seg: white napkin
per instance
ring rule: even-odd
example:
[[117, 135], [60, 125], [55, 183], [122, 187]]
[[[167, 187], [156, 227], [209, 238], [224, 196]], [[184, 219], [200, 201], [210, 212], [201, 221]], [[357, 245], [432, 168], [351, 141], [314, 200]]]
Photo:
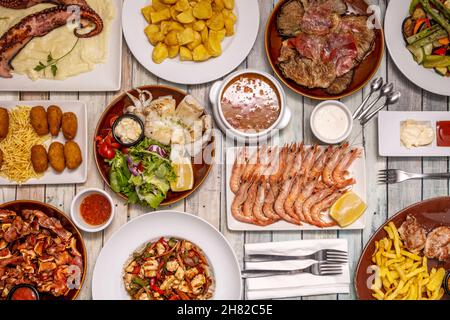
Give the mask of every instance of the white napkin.
[[[306, 273], [296, 275], [282, 276], [276, 276], [260, 278], [252, 278], [246, 280], [246, 296], [249, 300], [293, 297], [315, 295], [345, 293], [349, 293], [350, 277], [348, 263], [342, 265], [343, 271], [342, 275], [333, 276], [317, 276]], [[307, 255], [323, 249], [336, 249], [348, 252], [348, 244], [346, 239], [316, 239], [312, 240], [304, 240], [280, 242], [261, 243], [245, 244], [245, 254], [266, 254], [289, 255]], [[245, 269], [264, 269], [287, 270], [305, 268], [317, 261], [311, 260], [304, 260], [302, 261], [251, 262], [245, 263]]]

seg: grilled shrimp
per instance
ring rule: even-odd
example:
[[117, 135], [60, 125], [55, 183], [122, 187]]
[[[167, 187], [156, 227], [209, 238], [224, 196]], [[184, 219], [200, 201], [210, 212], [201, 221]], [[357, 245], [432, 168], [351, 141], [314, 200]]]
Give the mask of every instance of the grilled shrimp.
[[295, 212], [301, 221], [306, 222], [307, 222], [305, 217], [303, 213], [303, 205], [306, 200], [312, 195], [315, 189], [316, 184], [318, 183], [316, 179], [306, 183], [304, 187], [301, 191], [300, 194], [296, 200], [294, 204], [294, 206]]
[[243, 215], [247, 217], [253, 217], [253, 206], [254, 206], [257, 194], [258, 186], [258, 182], [253, 180], [251, 186], [248, 188], [247, 195], [246, 199], [243, 204], [242, 211]]
[[285, 212], [284, 208], [284, 204], [291, 188], [293, 178], [289, 177], [286, 181], [283, 182], [282, 186], [274, 205], [275, 212], [283, 219], [288, 222], [295, 224], [300, 224], [300, 222], [298, 218], [294, 218]]
[[337, 188], [343, 188], [356, 183], [355, 178], [345, 179], [345, 175], [348, 169], [351, 165], [357, 158], [361, 156], [361, 150], [357, 148], [348, 152], [343, 156], [333, 172], [333, 179], [336, 184]]
[[309, 178], [311, 180], [320, 177], [326, 164], [328, 159], [333, 152], [334, 150], [333, 146], [329, 145], [326, 149], [315, 161], [310, 173]]
[[276, 160], [274, 166], [274, 172], [270, 175], [269, 179], [269, 183], [270, 183], [272, 187], [277, 184], [280, 179], [282, 176], [285, 169], [287, 157], [289, 150], [288, 146], [284, 146], [281, 150], [276, 158]]
[[263, 207], [263, 211], [264, 215], [275, 221], [276, 221], [280, 220], [280, 216], [278, 216], [274, 209], [274, 203], [276, 199], [275, 194], [278, 194], [278, 185], [274, 186], [277, 188], [275, 188], [269, 185]]
[[274, 221], [265, 215], [263, 211], [263, 206], [264, 204], [267, 191], [267, 182], [264, 180], [258, 184], [257, 194], [253, 208], [253, 214], [257, 221], [257, 224], [262, 225], [267, 225], [273, 223]]
[[286, 160], [285, 168], [282, 168], [283, 171], [281, 179], [283, 181], [287, 181], [288, 179], [293, 177], [292, 173], [292, 169], [294, 165], [294, 161], [299, 151], [299, 146], [298, 148], [297, 144], [293, 144], [289, 149]]
[[258, 148], [253, 153], [248, 160], [243, 173], [242, 174], [242, 180], [245, 181], [249, 180], [253, 175], [259, 164], [260, 156], [262, 152], [266, 149], [266, 146], [262, 146], [264, 147]]
[[246, 223], [253, 223], [253, 218], [252, 216], [248, 217], [243, 214], [242, 210], [242, 206], [245, 201], [247, 197], [247, 193], [248, 189], [252, 183], [252, 182], [247, 181], [243, 183], [242, 183], [232, 203], [231, 208], [231, 212], [234, 218], [239, 221]]
[[232, 169], [230, 180], [230, 188], [233, 193], [236, 194], [239, 189], [241, 180], [241, 177], [246, 166], [246, 165], [248, 158], [248, 152], [247, 148], [243, 147], [236, 156], [235, 162], [234, 163]]
[[338, 164], [343, 154], [347, 149], [348, 148], [348, 144], [347, 142], [343, 144], [332, 154], [332, 155], [325, 166], [322, 175], [323, 182], [330, 187], [334, 185], [335, 183], [332, 176], [334, 170]]
[[322, 228], [326, 227], [330, 227], [336, 225], [336, 221], [324, 222], [321, 218], [321, 216], [320, 216], [322, 212], [327, 210], [342, 196], [345, 191], [337, 190], [335, 190], [332, 194], [328, 196], [321, 201], [312, 206], [311, 211], [311, 217], [314, 222], [315, 225]]
[[320, 191], [316, 193], [311, 196], [304, 202], [302, 212], [306, 220], [309, 224], [315, 225], [315, 223], [312, 217], [311, 210], [312, 207], [330, 195], [334, 192], [334, 188], [329, 188]]
[[299, 193], [301, 192], [304, 181], [304, 177], [298, 175], [294, 177], [290, 191], [284, 203], [284, 209], [286, 213], [290, 216], [295, 219], [297, 219], [300, 217], [295, 213], [294, 204], [295, 202], [298, 197]]

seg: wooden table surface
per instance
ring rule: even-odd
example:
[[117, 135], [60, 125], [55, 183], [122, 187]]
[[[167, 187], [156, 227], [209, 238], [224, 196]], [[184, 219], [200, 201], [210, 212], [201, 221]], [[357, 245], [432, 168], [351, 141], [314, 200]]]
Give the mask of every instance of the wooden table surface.
[[[357, 124], [350, 140], [354, 144], [364, 146], [366, 154], [367, 196], [366, 226], [365, 230], [347, 231], [231, 232], [227, 229], [225, 199], [225, 167], [221, 164], [216, 164], [202, 187], [187, 199], [165, 209], [179, 210], [195, 214], [211, 223], [221, 231], [231, 243], [240, 262], [242, 261], [244, 243], [306, 239], [339, 238], [348, 240], [351, 272], [352, 277], [363, 247], [374, 232], [387, 218], [407, 206], [425, 199], [449, 194], [449, 181], [417, 180], [394, 185], [376, 185], [376, 171], [392, 167], [413, 172], [447, 172], [449, 165], [448, 158], [386, 158], [378, 156], [376, 120], [363, 129]], [[102, 247], [115, 231], [134, 217], [147, 213], [148, 209], [137, 205], [128, 206], [104, 184], [95, 166], [92, 149], [92, 138], [94, 129], [103, 110], [118, 92], [114, 93], [37, 93], [13, 92], [0, 94], [0, 100], [77, 100], [86, 101], [88, 108], [89, 150], [89, 170], [87, 182], [81, 185], [57, 185], [4, 187], [0, 188], [0, 201], [5, 202], [17, 199], [30, 199], [47, 202], [69, 214], [71, 202], [76, 193], [84, 188], [91, 187], [103, 188], [112, 195], [116, 203], [117, 213], [112, 225], [104, 232], [94, 234], [88, 233], [83, 234], [88, 254], [88, 273], [83, 287], [78, 299], [91, 299], [91, 278], [96, 259]], [[400, 103], [389, 108], [390, 110], [433, 111], [449, 111], [448, 98], [425, 92], [408, 81], [400, 72], [386, 53], [377, 75], [393, 82], [402, 93], [402, 98]], [[211, 108], [208, 100], [209, 84], [191, 86], [175, 85], [159, 79], [147, 71], [133, 58], [124, 41], [122, 90], [148, 84], [163, 84], [175, 86], [191, 93]], [[281, 143], [305, 140], [306, 144], [317, 142], [313, 137], [309, 125], [309, 116], [317, 101], [299, 96], [286, 88], [288, 104], [292, 109], [293, 116], [289, 126], [281, 134]], [[272, 72], [265, 58], [264, 43], [265, 24], [277, 0], [259, 0], [261, 17], [259, 34], [255, 44], [247, 59], [240, 65], [239, 69], [252, 68]], [[360, 104], [369, 90], [366, 89], [342, 100], [353, 110]], [[217, 140], [217, 156], [222, 163], [226, 148], [236, 144], [218, 135]], [[350, 294], [346, 294], [306, 297], [301, 299], [355, 299], [355, 293], [352, 285]], [[383, 17], [388, 0], [373, 0], [372, 3], [379, 4]]]

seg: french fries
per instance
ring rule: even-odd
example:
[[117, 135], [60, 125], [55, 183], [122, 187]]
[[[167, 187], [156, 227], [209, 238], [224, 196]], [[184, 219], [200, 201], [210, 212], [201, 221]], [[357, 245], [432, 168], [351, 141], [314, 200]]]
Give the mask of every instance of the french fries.
[[387, 233], [387, 237], [375, 242], [375, 250], [372, 255], [372, 262], [375, 264], [371, 267], [375, 271], [375, 278], [371, 287], [373, 297], [379, 300], [440, 300], [444, 294], [444, 290], [441, 285], [445, 275], [445, 269], [441, 268], [437, 269], [433, 268], [428, 272], [427, 258], [408, 251], [404, 246], [399, 236], [398, 230], [391, 221], [384, 229]]
[[235, 5], [235, 0], [151, 0], [151, 4], [141, 9], [142, 13], [148, 24], [144, 31], [150, 43], [155, 47], [152, 54], [152, 58], [155, 63], [162, 63], [165, 59], [180, 56], [180, 60], [185, 61], [205, 61], [213, 57], [219, 57], [222, 53], [222, 42], [224, 38], [233, 36], [235, 32], [235, 25], [237, 18], [233, 12]]

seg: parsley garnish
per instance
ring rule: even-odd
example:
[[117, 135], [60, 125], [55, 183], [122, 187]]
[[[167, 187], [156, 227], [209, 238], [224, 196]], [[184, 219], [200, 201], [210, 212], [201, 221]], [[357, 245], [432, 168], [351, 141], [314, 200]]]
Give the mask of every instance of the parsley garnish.
[[58, 70], [57, 63], [61, 60], [67, 56], [74, 50], [78, 43], [79, 39], [78, 37], [73, 47], [64, 55], [56, 59], [53, 58], [51, 53], [48, 54], [47, 59], [47, 64], [42, 63], [41, 61], [35, 66], [34, 70], [38, 72], [42, 71], [50, 67], [51, 72], [54, 78], [56, 75]]

